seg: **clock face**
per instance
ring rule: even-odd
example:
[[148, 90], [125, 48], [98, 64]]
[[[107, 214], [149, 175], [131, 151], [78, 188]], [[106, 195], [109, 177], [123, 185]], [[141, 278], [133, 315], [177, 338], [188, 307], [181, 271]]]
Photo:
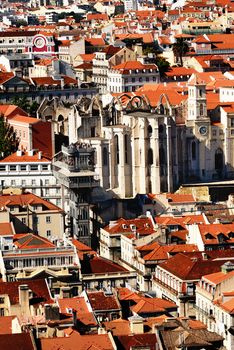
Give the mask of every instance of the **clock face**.
[[199, 129], [199, 133], [202, 135], [206, 135], [208, 130], [207, 127], [208, 126], [201, 126]]
[[45, 44], [45, 42], [43, 38], [44, 37], [37, 37], [34, 41], [34, 45], [38, 48], [42, 48]]

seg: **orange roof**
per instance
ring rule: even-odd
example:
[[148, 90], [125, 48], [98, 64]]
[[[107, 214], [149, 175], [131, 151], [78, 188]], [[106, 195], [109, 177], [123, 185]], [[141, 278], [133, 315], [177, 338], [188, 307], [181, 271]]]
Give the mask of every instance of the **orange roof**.
[[142, 313], [149, 313], [147, 314], [154, 313], [162, 313], [168, 310], [169, 309], [177, 309], [177, 305], [173, 302], [164, 299], [156, 298], [142, 298], [137, 304], [131, 307], [131, 311], [136, 313], [140, 315]]
[[17, 206], [25, 208], [25, 212], [26, 210], [27, 205], [32, 205], [30, 206], [36, 205], [40, 205], [40, 204], [44, 206], [45, 210], [59, 211], [59, 212], [63, 210], [50, 202], [43, 199], [39, 197], [34, 194], [26, 192], [27, 193], [19, 194], [20, 195], [12, 194], [6, 194], [0, 195], [0, 207], [6, 207]]
[[188, 215], [179, 217], [167, 216], [163, 216], [155, 217], [155, 220], [157, 224], [162, 225], [171, 225], [175, 226], [178, 225], [183, 227], [186, 228], [186, 225], [196, 224], [200, 224], [201, 223], [205, 224], [205, 221], [203, 215]]
[[106, 231], [110, 233], [111, 234], [118, 234], [125, 233], [125, 234], [138, 232], [139, 234], [144, 235], [150, 234], [154, 231], [154, 227], [150, 218], [139, 218], [126, 220], [126, 219], [121, 218], [111, 223], [103, 229]]
[[219, 244], [219, 238], [222, 237], [226, 244], [233, 244], [234, 242], [234, 236], [233, 238], [234, 230], [234, 223], [230, 224], [219, 224], [214, 223], [210, 224], [199, 224], [198, 226], [201, 236], [202, 239], [205, 244], [211, 245], [215, 244]]
[[73, 310], [77, 312], [77, 317], [78, 321], [79, 321], [86, 325], [94, 325], [98, 324], [94, 316], [89, 310], [83, 297], [76, 297], [72, 298], [68, 298], [58, 299], [58, 303], [60, 310], [61, 314], [68, 314], [68, 315], [72, 314], [71, 310]]
[[14, 153], [8, 156], [1, 160], [0, 159], [0, 163], [9, 163], [7, 162], [14, 163], [32, 163], [30, 162], [36, 163], [45, 162], [50, 163], [51, 160], [48, 158], [44, 156], [41, 156], [40, 160], [39, 158], [39, 154], [40, 153], [36, 152], [31, 156], [27, 154], [29, 153], [22, 152], [22, 155], [17, 155], [17, 152]]
[[16, 115], [12, 117], [11, 116], [11, 121], [14, 121], [26, 124], [35, 124], [41, 121], [39, 119], [27, 116], [18, 115], [18, 114]]
[[28, 249], [47, 248], [55, 248], [55, 245], [47, 239], [38, 235], [35, 235], [30, 233], [26, 233], [26, 234], [15, 235], [13, 239], [14, 239], [14, 244], [17, 248], [21, 250], [24, 249]]
[[170, 258], [170, 255], [167, 254], [173, 254], [173, 255], [177, 253], [190, 252], [198, 251], [198, 247], [194, 244], [181, 244], [179, 245], [173, 245], [161, 246], [157, 248], [156, 248], [147, 254], [143, 256], [143, 259], [146, 261], [151, 261], [166, 260]]
[[221, 271], [212, 274], [206, 275], [204, 275], [202, 279], [209, 282], [210, 283], [214, 285], [217, 285], [230, 278], [234, 277], [234, 271], [227, 273]]
[[129, 74], [129, 71], [133, 70], [137, 70], [137, 69], [141, 71], [145, 69], [151, 69], [157, 71], [159, 70], [155, 64], [142, 64], [141, 62], [137, 61], [128, 61], [123, 63], [112, 67], [113, 70], [117, 70], [121, 71], [122, 74]]
[[13, 236], [14, 234], [13, 227], [12, 229], [12, 224], [7, 222], [1, 222], [0, 225], [0, 236], [9, 236], [7, 235]]
[[112, 331], [110, 332], [114, 335], [113, 336], [123, 335], [127, 334], [126, 335], [130, 334], [130, 327], [129, 322], [128, 320], [120, 319], [116, 319], [116, 320], [105, 322], [104, 323], [105, 329], [108, 331]]
[[2, 104], [1, 106], [0, 104], [0, 114], [7, 118], [10, 118], [14, 116], [15, 115], [28, 116], [28, 114], [19, 107], [15, 105]]
[[49, 338], [41, 338], [41, 350], [45, 350], [66, 349], [74, 349], [74, 345], [76, 348], [78, 343], [79, 350], [89, 350], [87, 349], [94, 350], [92, 349], [99, 350], [113, 350], [116, 348], [112, 344], [108, 334], [99, 334], [85, 335], [81, 335], [76, 332], [72, 332], [70, 336], [63, 337]]

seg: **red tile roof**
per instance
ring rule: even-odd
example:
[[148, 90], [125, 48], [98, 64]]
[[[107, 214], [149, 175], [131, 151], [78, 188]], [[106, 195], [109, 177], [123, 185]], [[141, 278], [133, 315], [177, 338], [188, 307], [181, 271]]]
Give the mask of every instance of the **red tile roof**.
[[28, 116], [28, 114], [20, 108], [18, 106], [14, 105], [3, 104], [1, 105], [0, 106], [0, 115], [2, 115], [7, 118], [10, 118], [16, 115], [27, 116]]
[[11, 305], [14, 305], [19, 303], [19, 286], [22, 285], [27, 284], [30, 290], [32, 290], [33, 294], [33, 300], [32, 298], [31, 303], [32, 304], [34, 299], [37, 304], [38, 302], [45, 303], [50, 303], [52, 302], [49, 290], [45, 280], [41, 279], [37, 279], [39, 280], [24, 280], [13, 282], [0, 282], [0, 295], [8, 295], [10, 300]]
[[73, 310], [77, 312], [77, 320], [85, 325], [97, 325], [97, 322], [94, 316], [89, 310], [83, 297], [77, 297], [73, 298], [70, 298], [58, 299], [58, 303], [60, 310], [61, 313], [71, 315], [70, 309], [71, 310]]
[[120, 310], [120, 306], [118, 300], [116, 296], [112, 294], [105, 294], [104, 292], [100, 291], [96, 292], [87, 292], [87, 294], [89, 301], [91, 307], [94, 312], [96, 311], [100, 311], [107, 310], [105, 311], [114, 310]]
[[142, 64], [141, 62], [137, 61], [128, 61], [112, 67], [113, 70], [117, 70], [121, 72], [123, 74], [129, 74], [131, 70], [137, 70], [142, 71], [147, 69], [148, 70], [158, 71], [158, 69], [156, 65], [154, 64]]
[[11, 349], [18, 350], [35, 350], [34, 342], [32, 337], [31, 334], [32, 333], [20, 333], [18, 334], [0, 334], [0, 349], [3, 350]]
[[154, 350], [156, 349], [157, 339], [155, 334], [133, 334], [135, 335], [124, 336], [126, 335], [120, 336], [118, 336], [118, 339], [121, 345], [121, 349], [128, 350], [130, 350], [136, 347], [139, 348], [146, 348], [150, 350]]
[[131, 233], [136, 231], [137, 232], [141, 235], [145, 235], [150, 234], [154, 231], [154, 227], [152, 222], [150, 218], [142, 217], [143, 218], [130, 219], [128, 220], [121, 218], [111, 223], [103, 229], [106, 231], [110, 233], [110, 234]]
[[164, 299], [158, 298], [142, 298], [138, 303], [130, 308], [132, 312], [133, 312], [139, 315], [144, 314], [156, 313], [160, 313], [160, 314], [168, 311], [175, 310], [177, 309], [177, 305], [173, 302]]
[[234, 240], [234, 223], [230, 224], [219, 224], [213, 223], [211, 224], [199, 224], [198, 226], [201, 236], [202, 239], [204, 243], [209, 245], [212, 244], [219, 244], [221, 235], [225, 243], [233, 244]]
[[45, 210], [59, 211], [58, 212], [62, 211], [63, 210], [50, 202], [43, 199], [31, 193], [25, 192], [27, 193], [19, 194], [20, 195], [12, 194], [6, 194], [0, 195], [0, 207], [4, 207], [17, 206], [24, 207], [26, 212], [27, 208], [26, 210], [27, 205], [38, 205], [40, 204], [44, 206]]
[[95, 257], [87, 258], [87, 260], [84, 256], [84, 258], [81, 262], [81, 272], [83, 275], [88, 274], [110, 273], [117, 272], [127, 272], [127, 270], [123, 267], [109, 260], [105, 259], [101, 257], [93, 256]]
[[26, 233], [28, 234], [23, 234], [17, 235], [17, 234], [13, 237], [14, 243], [14, 244], [17, 248], [21, 250], [24, 249], [28, 249], [47, 248], [55, 248], [55, 245], [47, 239], [38, 235], [30, 234], [32, 233]]
[[0, 236], [8, 236], [8, 235], [12, 236], [14, 235], [14, 231], [11, 223], [5, 222], [1, 222], [0, 225]]
[[226, 261], [222, 260], [215, 260], [207, 259], [203, 260], [203, 259], [198, 257], [194, 257], [180, 253], [174, 256], [168, 260], [159, 265], [161, 267], [167, 271], [183, 280], [200, 280], [203, 275], [220, 271], [220, 267]]
[[17, 155], [17, 152], [14, 153], [0, 160], [0, 163], [9, 163], [7, 162], [14, 163], [35, 163], [33, 162], [38, 163], [42, 162], [45, 163], [50, 163], [51, 161], [48, 157], [42, 156], [39, 160], [39, 154], [40, 153], [36, 152], [31, 156], [27, 154], [29, 153], [23, 152], [22, 151], [22, 155]]
[[72, 332], [70, 336], [64, 337], [60, 337], [44, 339], [40, 339], [41, 345], [41, 350], [75, 350], [79, 347], [79, 350], [113, 350], [116, 348], [112, 344], [108, 334], [103, 334], [97, 335], [99, 334], [87, 335], [81, 335], [76, 332]]
[[17, 319], [17, 316], [13, 316], [15, 315], [11, 316], [4, 316], [0, 317], [0, 334], [12, 334], [12, 321], [15, 319]]

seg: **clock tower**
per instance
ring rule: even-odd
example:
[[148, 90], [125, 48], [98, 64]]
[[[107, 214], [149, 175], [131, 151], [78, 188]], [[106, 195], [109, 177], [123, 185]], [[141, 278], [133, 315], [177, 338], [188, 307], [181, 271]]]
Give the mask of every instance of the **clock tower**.
[[206, 83], [199, 78], [198, 79], [197, 75], [193, 74], [189, 80], [188, 83], [188, 113], [187, 120], [194, 120], [202, 119], [207, 117], [207, 110], [206, 105], [207, 107], [206, 98]]

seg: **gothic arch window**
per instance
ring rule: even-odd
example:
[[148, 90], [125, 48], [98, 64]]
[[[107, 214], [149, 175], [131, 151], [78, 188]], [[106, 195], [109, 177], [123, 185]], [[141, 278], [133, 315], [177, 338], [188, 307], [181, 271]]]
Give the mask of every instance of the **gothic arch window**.
[[102, 151], [103, 166], [107, 166], [108, 164], [108, 152], [107, 147], [104, 147]]
[[203, 116], [204, 114], [204, 108], [203, 104], [200, 104], [200, 108], [199, 106], [200, 112], [200, 116]]
[[151, 137], [152, 135], [153, 130], [151, 125], [149, 125], [147, 129], [148, 137]]
[[114, 140], [115, 140], [115, 144], [116, 158], [116, 164], [119, 164], [119, 140], [118, 135], [115, 135]]
[[128, 152], [129, 138], [127, 134], [125, 134], [124, 137], [124, 147], [125, 161], [126, 165], [128, 162]]
[[64, 119], [63, 115], [60, 114], [58, 117], [58, 122], [60, 122], [64, 121]]
[[159, 125], [159, 132], [161, 135], [164, 131], [164, 127], [161, 123], [161, 125]]
[[160, 114], [164, 114], [165, 113], [165, 109], [163, 105], [163, 104], [160, 104]]
[[194, 140], [192, 143], [191, 150], [192, 156], [192, 160], [196, 160], [196, 143]]
[[220, 171], [224, 170], [223, 169], [223, 152], [221, 148], [218, 148], [215, 153], [215, 170]]
[[148, 151], [147, 161], [148, 165], [152, 165], [153, 163], [153, 150], [150, 148]]

